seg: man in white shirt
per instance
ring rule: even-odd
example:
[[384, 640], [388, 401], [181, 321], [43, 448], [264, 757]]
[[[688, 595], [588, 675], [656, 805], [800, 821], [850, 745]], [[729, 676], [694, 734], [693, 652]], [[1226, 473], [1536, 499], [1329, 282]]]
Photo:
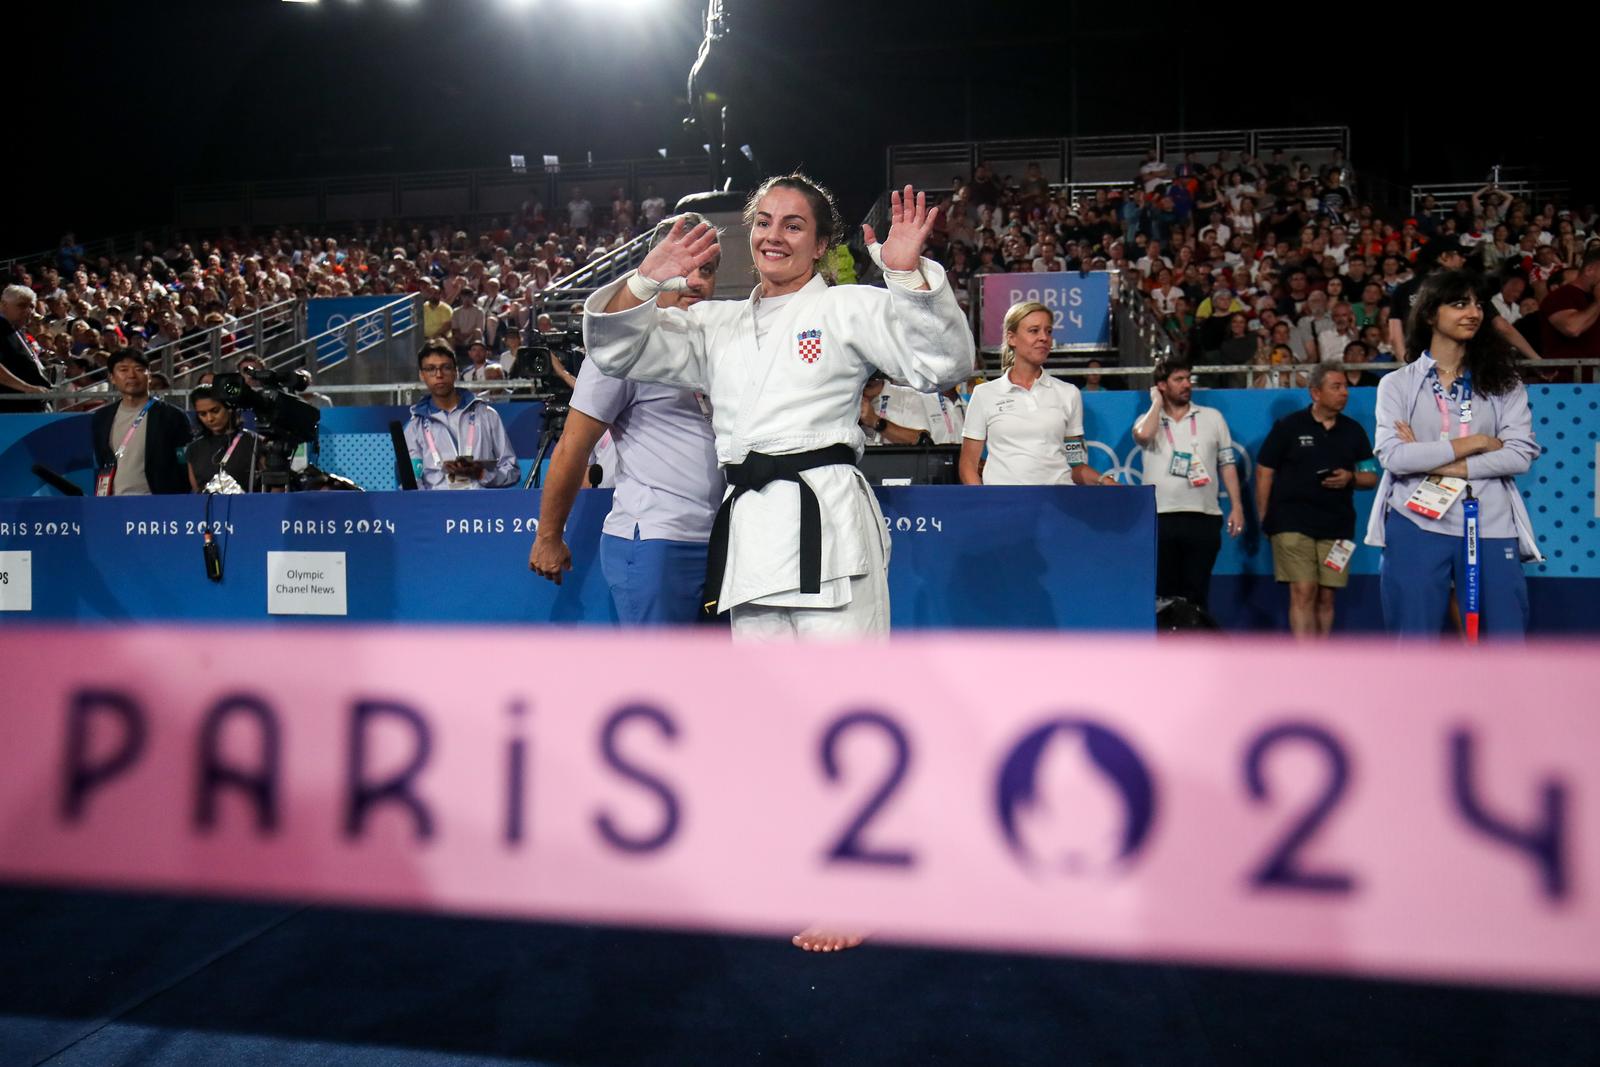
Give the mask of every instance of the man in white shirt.
[[1192, 388], [1189, 365], [1167, 360], [1155, 365], [1151, 407], [1133, 424], [1133, 437], [1142, 450], [1143, 483], [1155, 486], [1158, 524], [1157, 597], [1184, 597], [1204, 610], [1208, 603], [1211, 574], [1221, 543], [1222, 513], [1219, 501], [1218, 474], [1229, 493], [1231, 506], [1226, 525], [1230, 537], [1238, 537], [1245, 528], [1244, 504], [1231, 434], [1221, 414], [1214, 409], [1191, 403]]
[[1317, 334], [1320, 359], [1323, 362], [1338, 362], [1342, 360], [1347, 345], [1359, 340], [1359, 330], [1355, 327], [1353, 311], [1349, 305], [1341, 301], [1335, 305], [1331, 313], [1331, 329], [1324, 328]]
[[665, 216], [666, 208], [666, 203], [665, 199], [657, 195], [652, 185], [646, 184], [644, 191], [644, 197], [640, 204], [640, 211], [646, 225], [652, 227], [657, 226]]
[[574, 187], [571, 199], [568, 203], [569, 222], [573, 231], [587, 236], [590, 228], [593, 208], [592, 204], [584, 195], [581, 187]]

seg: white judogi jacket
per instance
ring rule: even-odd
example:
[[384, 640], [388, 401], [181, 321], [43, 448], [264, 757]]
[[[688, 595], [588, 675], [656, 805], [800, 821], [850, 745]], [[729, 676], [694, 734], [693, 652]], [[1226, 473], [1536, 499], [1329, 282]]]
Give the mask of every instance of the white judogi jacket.
[[[584, 309], [586, 355], [607, 375], [704, 391], [711, 401], [718, 461], [725, 466], [742, 462], [751, 451], [782, 456], [846, 443], [861, 455], [865, 438], [858, 424], [862, 388], [875, 367], [919, 390], [931, 392], [964, 380], [973, 371], [972, 333], [939, 265], [924, 258], [920, 264], [930, 290], [828, 284], [816, 276], [764, 326], [764, 344], [757, 345], [755, 323], [758, 287], [747, 301], [704, 301], [685, 309], [658, 309], [652, 303], [608, 315], [603, 310], [626, 277], [593, 293]], [[782, 480], [744, 495], [733, 510], [726, 572], [718, 606], [723, 610], [748, 602], [795, 607], [833, 607], [850, 602], [849, 578], [868, 573], [867, 537], [880, 537], [887, 558], [887, 534], [870, 487], [856, 469], [833, 465], [802, 474], [819, 499], [822, 516], [822, 592], [800, 594], [798, 486]]]

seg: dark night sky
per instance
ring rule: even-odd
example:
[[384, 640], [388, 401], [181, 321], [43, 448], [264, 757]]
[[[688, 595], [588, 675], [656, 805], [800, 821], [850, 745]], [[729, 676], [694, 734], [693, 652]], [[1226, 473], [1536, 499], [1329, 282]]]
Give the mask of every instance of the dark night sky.
[[[53, 101], [43, 140], [13, 140], [12, 180], [28, 177], [30, 210], [8, 220], [2, 252], [49, 246], [68, 227], [84, 238], [171, 220], [174, 186], [204, 182], [502, 165], [510, 152], [610, 159], [689, 153], [700, 140], [681, 131], [684, 85], [700, 36], [701, 1], [678, 0], [325, 0], [315, 6], [268, 0], [168, 0], [160, 4], [55, 6], [28, 33], [63, 46], [23, 53], [51, 63], [24, 72], [26, 93]], [[1499, 87], [1443, 88], [1421, 57], [1456, 55], [1464, 73], [1483, 69], [1465, 29], [1416, 48], [1417, 62], [1381, 38], [1392, 25], [1362, 30], [1325, 8], [1260, 18], [1256, 37], [1245, 31], [1248, 12], [1201, 17], [1205, 5], [918, 3], [744, 1], [739, 11], [751, 140], [769, 171], [800, 164], [839, 189], [849, 216], [858, 218], [883, 181], [884, 148], [892, 143], [1311, 124], [1349, 124], [1357, 167], [1401, 182], [1477, 177], [1494, 161], [1540, 164], [1587, 192], [1593, 149], [1561, 131], [1571, 117], [1592, 129], [1588, 108], [1564, 104], [1553, 86], [1535, 100], [1513, 74]]]

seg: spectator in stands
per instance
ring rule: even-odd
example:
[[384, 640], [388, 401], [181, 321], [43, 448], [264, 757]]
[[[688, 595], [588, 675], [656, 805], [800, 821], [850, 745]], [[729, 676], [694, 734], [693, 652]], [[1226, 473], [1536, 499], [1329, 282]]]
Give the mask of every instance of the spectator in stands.
[[108, 369], [112, 386], [121, 396], [120, 403], [103, 406], [90, 416], [91, 439], [97, 470], [96, 495], [140, 495], [189, 493], [188, 471], [181, 457], [190, 437], [190, 423], [182, 411], [150, 395], [148, 361], [144, 355], [124, 347], [109, 356]]
[[[1260, 346], [1258, 338], [1250, 332], [1248, 316], [1242, 312], [1235, 312], [1227, 317], [1227, 333], [1218, 348], [1208, 353], [1201, 362], [1224, 365], [1247, 365], [1253, 362]], [[1209, 388], [1237, 388], [1244, 384], [1244, 375], [1236, 372], [1220, 373], [1206, 372], [1203, 384]]]
[[593, 205], [585, 196], [581, 187], [575, 186], [567, 205], [569, 226], [574, 233], [586, 238], [591, 234]]
[[653, 185], [646, 184], [644, 188], [644, 194], [639, 206], [644, 225], [653, 228], [657, 226], [665, 216], [667, 208], [665, 199], [657, 195]]
[[1340, 361], [1347, 346], [1351, 343], [1359, 340], [1359, 331], [1356, 326], [1353, 312], [1348, 304], [1340, 302], [1331, 309], [1329, 326], [1321, 330], [1317, 336], [1318, 354], [1320, 362], [1336, 362]]
[[1378, 390], [1375, 444], [1384, 472], [1366, 534], [1366, 543], [1384, 548], [1380, 576], [1385, 624], [1391, 633], [1437, 638], [1444, 625], [1452, 589], [1464, 589], [1463, 510], [1454, 497], [1440, 497], [1427, 517], [1420, 491], [1426, 478], [1459, 479], [1444, 486], [1461, 492], [1463, 480], [1470, 485], [1479, 503], [1478, 549], [1483, 633], [1496, 636], [1521, 636], [1526, 630], [1528, 603], [1522, 559], [1541, 559], [1529, 516], [1514, 481], [1539, 455], [1526, 391], [1518, 376], [1512, 351], [1494, 332], [1482, 330], [1484, 312], [1476, 293], [1476, 279], [1461, 270], [1432, 274], [1420, 289], [1409, 327], [1407, 365], [1384, 378]]
[[233, 494], [256, 491], [258, 487], [256, 476], [259, 469], [257, 435], [242, 426], [236, 410], [227, 404], [214, 386], [203, 384], [192, 391], [190, 398], [200, 435], [187, 447], [187, 462], [191, 491], [199, 493]]
[[1368, 368], [1371, 357], [1367, 344], [1357, 339], [1346, 345], [1343, 355], [1343, 361], [1346, 365], [1345, 375], [1348, 388], [1375, 387], [1381, 379], [1380, 374]]
[[[458, 381], [472, 385], [482, 390], [485, 382], [504, 380], [506, 376], [499, 360], [491, 358], [489, 346], [482, 341], [474, 341], [468, 346], [466, 366], [459, 375]], [[484, 398], [492, 401], [505, 397], [505, 389], [487, 391], [483, 393]]]
[[1354, 490], [1376, 487], [1378, 476], [1369, 439], [1358, 423], [1342, 414], [1349, 398], [1346, 374], [1321, 363], [1310, 371], [1311, 406], [1276, 420], [1257, 457], [1256, 500], [1263, 531], [1270, 537], [1276, 581], [1290, 586], [1289, 619], [1291, 632], [1300, 638], [1328, 636], [1333, 626], [1335, 591], [1347, 585], [1350, 559], [1356, 548]]
[[[1557, 286], [1538, 306], [1543, 325], [1541, 354], [1548, 359], [1600, 358], [1600, 248], [1592, 248], [1583, 254], [1578, 271], [1570, 280]], [[1577, 368], [1566, 368], [1567, 372], [1555, 377], [1558, 381], [1581, 381], [1581, 376], [1570, 373]]]
[[[1410, 361], [1406, 349], [1409, 314], [1426, 276], [1418, 275], [1398, 286], [1390, 302], [1389, 342], [1396, 359], [1402, 361]], [[1440, 238], [1434, 244], [1431, 250], [1432, 260], [1430, 273], [1460, 270], [1466, 261], [1454, 239]]]
[[449, 345], [437, 339], [425, 342], [418, 356], [419, 377], [430, 395], [411, 407], [404, 435], [420, 489], [472, 489], [515, 486], [519, 477], [518, 462], [497, 412], [482, 398], [457, 388], [457, 368], [455, 354]]
[[[1292, 387], [1297, 380], [1307, 379], [1305, 373], [1295, 373], [1290, 369], [1297, 363], [1292, 345], [1286, 339], [1261, 342], [1253, 362], [1259, 369], [1251, 371], [1248, 387], [1259, 389]], [[1273, 331], [1274, 337], [1288, 338], [1288, 323], [1279, 322]]]
[[487, 319], [486, 313], [476, 304], [472, 290], [463, 287], [451, 316], [450, 341], [461, 361], [465, 362], [468, 348], [474, 340], [482, 340]]
[[[1054, 315], [1045, 305], [1031, 301], [1014, 304], [1005, 314], [1001, 377], [976, 387], [966, 415], [958, 473], [964, 485], [1115, 484], [1114, 475], [1104, 475], [1088, 464], [1083, 435], [1083, 403], [1078, 387], [1045, 372], [1045, 364], [1052, 350]], [[988, 458], [979, 472], [979, 461], [987, 448]]]
[[[26, 325], [37, 307], [37, 297], [33, 290], [23, 285], [12, 284], [0, 291], [0, 397], [13, 397], [50, 391], [50, 384], [36, 341], [26, 333]], [[0, 401], [0, 413], [24, 411], [42, 412], [49, 408], [44, 400], [7, 400]]]
[[1158, 524], [1157, 597], [1184, 597], [1204, 610], [1208, 605], [1211, 573], [1219, 550], [1223, 520], [1219, 500], [1217, 474], [1226, 485], [1231, 503], [1226, 525], [1229, 535], [1236, 538], [1245, 528], [1245, 509], [1231, 435], [1220, 411], [1192, 403], [1191, 371], [1188, 365], [1164, 360], [1155, 366], [1150, 408], [1134, 423], [1133, 437], [1142, 450], [1143, 484], [1155, 486]]

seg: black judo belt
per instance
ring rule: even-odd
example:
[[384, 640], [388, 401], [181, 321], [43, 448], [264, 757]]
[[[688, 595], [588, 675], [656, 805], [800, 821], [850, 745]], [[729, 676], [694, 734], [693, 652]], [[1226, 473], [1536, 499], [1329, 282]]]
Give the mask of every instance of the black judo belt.
[[732, 491], [723, 502], [716, 516], [708, 547], [705, 610], [717, 614], [727, 559], [733, 505], [745, 492], [761, 489], [775, 481], [796, 482], [799, 490], [800, 548], [800, 591], [805, 594], [821, 592], [821, 509], [815, 493], [801, 475], [805, 470], [838, 465], [854, 466], [856, 459], [854, 449], [847, 445], [835, 445], [827, 448], [786, 455], [771, 455], [751, 451], [744, 462], [726, 467], [724, 473]]

